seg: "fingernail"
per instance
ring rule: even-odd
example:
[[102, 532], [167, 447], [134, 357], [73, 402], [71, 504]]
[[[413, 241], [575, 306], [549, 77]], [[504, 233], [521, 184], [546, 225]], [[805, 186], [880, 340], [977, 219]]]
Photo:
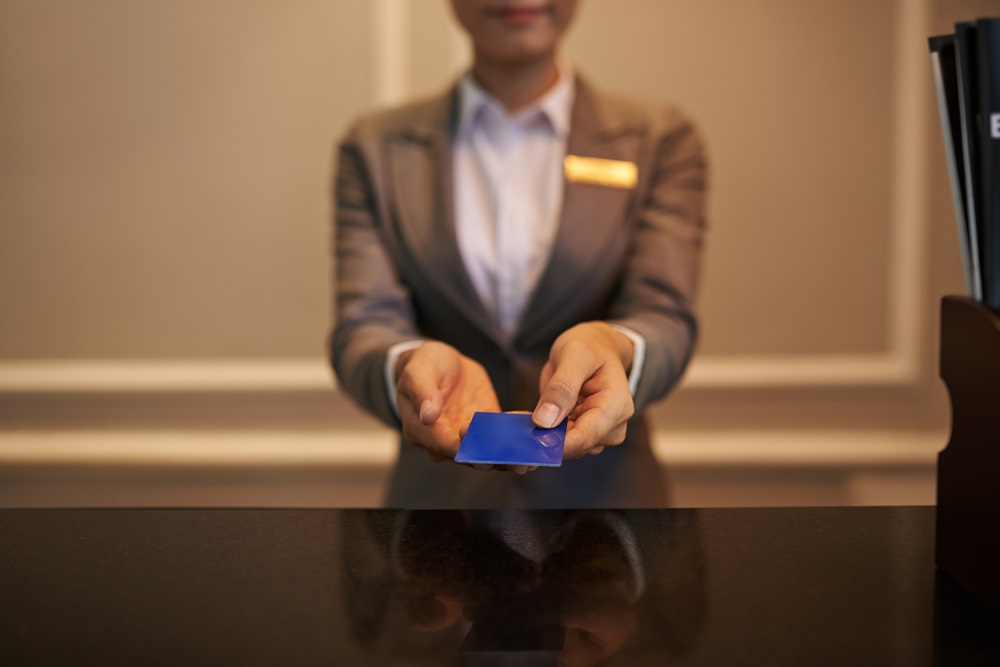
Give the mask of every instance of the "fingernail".
[[431, 403], [430, 399], [425, 399], [420, 406], [419, 413], [419, 417], [422, 422], [426, 413], [431, 407]]
[[559, 408], [555, 405], [551, 403], [544, 403], [536, 409], [532, 420], [539, 426], [545, 428], [551, 428], [555, 426], [559, 415]]

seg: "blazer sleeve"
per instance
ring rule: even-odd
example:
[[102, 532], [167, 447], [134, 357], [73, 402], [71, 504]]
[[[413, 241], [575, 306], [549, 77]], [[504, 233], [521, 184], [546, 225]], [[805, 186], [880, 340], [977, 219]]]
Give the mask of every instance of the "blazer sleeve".
[[391, 258], [384, 229], [387, 206], [377, 163], [380, 141], [377, 133], [358, 125], [350, 131], [338, 148], [334, 194], [334, 265], [335, 321], [330, 341], [331, 362], [341, 389], [367, 410], [390, 426], [398, 427], [399, 421], [389, 402], [384, 369], [386, 354], [391, 345], [421, 337], [414, 324], [414, 313], [409, 292], [399, 279], [397, 269]]
[[666, 395], [681, 378], [694, 351], [698, 328], [694, 304], [705, 228], [705, 205], [707, 182], [707, 163], [702, 139], [692, 123], [676, 110], [669, 110], [652, 135], [649, 164], [634, 211], [633, 236], [621, 288], [612, 307], [610, 321], [631, 328], [646, 340], [645, 360], [634, 398], [637, 412]]

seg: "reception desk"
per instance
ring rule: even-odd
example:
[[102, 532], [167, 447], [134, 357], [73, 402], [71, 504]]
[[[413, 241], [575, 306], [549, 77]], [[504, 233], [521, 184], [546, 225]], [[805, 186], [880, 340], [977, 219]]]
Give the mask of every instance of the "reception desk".
[[934, 569], [934, 509], [930, 507], [489, 512], [297, 509], [0, 509], [0, 650], [3, 664], [104, 664], [543, 665], [1000, 665], [1000, 619]]

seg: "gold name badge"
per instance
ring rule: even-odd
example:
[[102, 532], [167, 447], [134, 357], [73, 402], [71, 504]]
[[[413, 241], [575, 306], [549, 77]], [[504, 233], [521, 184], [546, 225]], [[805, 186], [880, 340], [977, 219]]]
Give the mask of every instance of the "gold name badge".
[[635, 187], [637, 182], [637, 166], [633, 163], [625, 161], [567, 155], [564, 159], [564, 171], [567, 181], [630, 189]]

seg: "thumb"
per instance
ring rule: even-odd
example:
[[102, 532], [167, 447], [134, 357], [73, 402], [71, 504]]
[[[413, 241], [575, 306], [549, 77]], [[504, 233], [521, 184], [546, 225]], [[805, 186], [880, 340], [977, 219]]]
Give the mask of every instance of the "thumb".
[[428, 425], [434, 423], [440, 415], [443, 402], [438, 384], [438, 374], [431, 364], [422, 363], [419, 359], [414, 358], [406, 366], [397, 384], [397, 393], [399, 398], [409, 403], [421, 422]]
[[583, 384], [591, 374], [589, 370], [569, 364], [559, 364], [553, 370], [551, 375], [541, 388], [540, 399], [532, 414], [532, 420], [538, 426], [544, 428], [553, 428], [564, 420], [575, 407]]

